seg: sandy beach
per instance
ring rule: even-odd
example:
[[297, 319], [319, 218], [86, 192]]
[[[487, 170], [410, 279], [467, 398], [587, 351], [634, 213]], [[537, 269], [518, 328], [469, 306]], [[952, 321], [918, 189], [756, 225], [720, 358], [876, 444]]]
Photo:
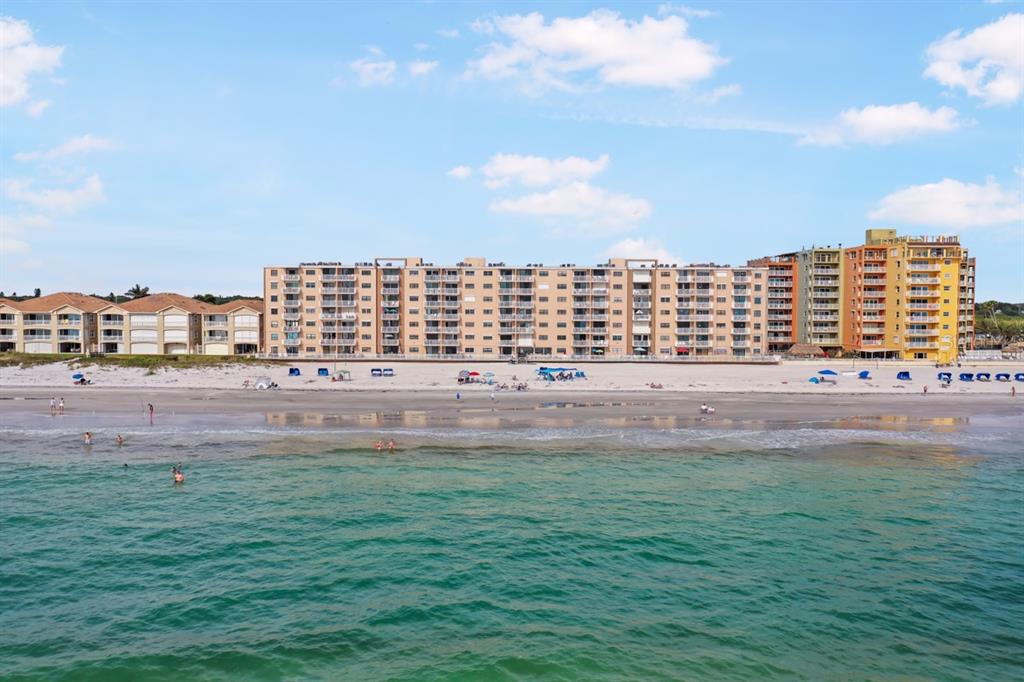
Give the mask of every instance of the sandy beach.
[[[956, 379], [960, 372], [1011, 373], [1024, 372], [1024, 361], [980, 362], [940, 370], [953, 372], [954, 380], [948, 388], [941, 388], [934, 365], [919, 363], [878, 363], [866, 361], [788, 361], [771, 365], [642, 362], [638, 363], [588, 362], [564, 364], [586, 373], [586, 380], [550, 382], [537, 379], [536, 371], [541, 363], [521, 364], [474, 362], [459, 363], [403, 362], [391, 363], [376, 361], [269, 363], [265, 366], [235, 365], [197, 369], [161, 369], [152, 374], [143, 369], [81, 364], [70, 367], [64, 362], [25, 368], [0, 367], [0, 391], [15, 388], [51, 388], [80, 393], [120, 389], [166, 390], [171, 389], [237, 390], [258, 377], [268, 377], [280, 386], [280, 392], [321, 391], [343, 394], [353, 392], [380, 395], [399, 393], [491, 394], [499, 384], [527, 383], [529, 393], [563, 398], [584, 394], [616, 394], [625, 392], [710, 394], [897, 395], [923, 393], [925, 388], [937, 396], [1009, 395], [1013, 386], [1024, 389], [1024, 382], [963, 382]], [[493, 384], [457, 384], [459, 370], [493, 373]], [[351, 371], [352, 381], [336, 382], [317, 375], [318, 368]], [[815, 384], [808, 380], [824, 369], [835, 371], [834, 382]], [[93, 383], [87, 387], [73, 387], [70, 375], [81, 370]], [[392, 367], [395, 377], [371, 377], [371, 368]], [[912, 381], [897, 381], [897, 372], [911, 371]], [[871, 379], [861, 380], [853, 374], [868, 369]], [[301, 376], [289, 376], [289, 367], [299, 368]], [[657, 389], [650, 389], [651, 382], [662, 385]]]

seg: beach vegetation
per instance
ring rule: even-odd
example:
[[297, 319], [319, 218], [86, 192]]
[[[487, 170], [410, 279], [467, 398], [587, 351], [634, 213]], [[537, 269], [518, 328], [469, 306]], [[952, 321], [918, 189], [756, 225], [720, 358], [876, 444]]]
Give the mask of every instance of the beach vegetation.
[[0, 367], [31, 367], [56, 363], [66, 363], [70, 370], [92, 366], [109, 367], [126, 367], [146, 369], [150, 374], [163, 369], [196, 369], [221, 367], [231, 365], [266, 365], [268, 361], [247, 356], [168, 355], [71, 355], [24, 353], [2, 353], [0, 357]]

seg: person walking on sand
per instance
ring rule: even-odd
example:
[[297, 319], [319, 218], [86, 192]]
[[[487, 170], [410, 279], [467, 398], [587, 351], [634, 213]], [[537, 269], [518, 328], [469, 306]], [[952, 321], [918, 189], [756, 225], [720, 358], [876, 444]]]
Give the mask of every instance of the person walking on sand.
[[60, 415], [63, 415], [65, 410], [65, 402], [63, 397], [60, 397], [58, 405], [58, 411]]

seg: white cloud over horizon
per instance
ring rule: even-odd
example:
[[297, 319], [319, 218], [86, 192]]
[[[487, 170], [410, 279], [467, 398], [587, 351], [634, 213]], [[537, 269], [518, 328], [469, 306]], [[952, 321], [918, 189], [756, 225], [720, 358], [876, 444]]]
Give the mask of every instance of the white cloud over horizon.
[[[6, 107], [20, 103], [29, 98], [29, 78], [36, 73], [49, 73], [59, 66], [64, 48], [60, 46], [43, 46], [35, 43], [32, 29], [27, 22], [9, 17], [0, 17], [0, 107]], [[35, 116], [40, 115], [47, 105], [30, 105], [29, 114]]]
[[437, 68], [440, 62], [436, 61], [414, 60], [408, 64], [408, 70], [411, 76], [416, 77], [426, 76]]
[[41, 160], [51, 160], [89, 151], [113, 149], [113, 142], [108, 139], [94, 136], [90, 134], [85, 134], [70, 139], [59, 145], [48, 150], [29, 152], [18, 152], [11, 157], [17, 161], [25, 162]]
[[604, 85], [678, 89], [708, 77], [727, 60], [721, 57], [714, 46], [688, 35], [688, 21], [675, 14], [659, 19], [646, 16], [636, 21], [623, 18], [618, 12], [599, 8], [579, 18], [557, 17], [548, 23], [540, 13], [494, 17], [484, 24], [505, 41], [491, 43], [483, 48], [483, 55], [467, 65], [466, 76], [492, 80], [517, 79], [529, 89], [577, 90], [589, 81]]
[[887, 145], [905, 139], [927, 134], [955, 131], [964, 124], [957, 111], [946, 105], [932, 111], [916, 102], [894, 105], [869, 105], [860, 109], [852, 108], [841, 112], [835, 123], [830, 126], [807, 134], [799, 140], [799, 144], [819, 146], [837, 146], [856, 142], [877, 145]]
[[447, 171], [446, 175], [460, 180], [464, 180], [468, 178], [473, 174], [473, 170], [470, 166], [460, 165], [454, 167]]
[[925, 54], [929, 64], [923, 74], [949, 88], [962, 88], [969, 96], [979, 98], [987, 105], [1008, 104], [1018, 100], [1024, 90], [1024, 14], [1011, 13], [965, 34], [962, 29], [955, 30], [928, 46]]
[[656, 259], [660, 262], [676, 265], [683, 265], [686, 261], [671, 253], [657, 238], [643, 237], [627, 237], [609, 246], [600, 256], [607, 258], [647, 259]]
[[1019, 190], [1004, 188], [993, 178], [988, 178], [984, 185], [964, 182], [947, 178], [938, 182], [906, 187], [883, 197], [869, 216], [872, 220], [959, 229], [996, 227], [1024, 222], [1024, 201]]
[[365, 57], [349, 63], [349, 67], [357, 76], [360, 85], [366, 87], [390, 84], [393, 80], [397, 67], [396, 61], [381, 59], [376, 60]]
[[490, 211], [553, 218], [571, 218], [585, 228], [613, 232], [631, 228], [636, 223], [649, 217], [652, 211], [650, 204], [645, 200], [625, 194], [613, 193], [582, 181], [575, 181], [547, 191], [534, 193], [519, 197], [493, 201], [490, 205]]
[[610, 160], [607, 154], [592, 160], [575, 156], [571, 156], [559, 159], [528, 155], [506, 154], [495, 154], [480, 170], [485, 177], [485, 185], [492, 189], [509, 185], [514, 182], [530, 187], [538, 187], [565, 183], [576, 180], [588, 180], [608, 167]]
[[33, 189], [33, 181], [25, 179], [7, 179], [3, 181], [2, 186], [5, 195], [13, 201], [51, 212], [73, 213], [86, 206], [104, 201], [105, 197], [101, 180], [97, 174], [93, 174], [84, 180], [80, 186], [68, 189], [62, 188]]

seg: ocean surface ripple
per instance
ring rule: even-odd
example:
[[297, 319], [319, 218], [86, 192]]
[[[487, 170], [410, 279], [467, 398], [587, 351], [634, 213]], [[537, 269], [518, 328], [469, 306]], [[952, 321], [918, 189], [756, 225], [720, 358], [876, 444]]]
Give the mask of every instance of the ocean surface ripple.
[[[0, 452], [0, 676], [4, 679], [164, 679], [525, 680], [716, 679], [1012, 680], [1024, 678], [1024, 459], [1014, 438], [898, 438], [858, 432], [844, 441], [821, 434], [771, 434], [764, 443], [683, 444], [677, 434], [646, 448], [568, 448], [528, 438], [498, 447], [441, 439], [382, 456], [364, 447], [335, 445], [325, 435], [176, 433], [130, 436], [128, 446], [83, 448], [62, 435], [6, 430]], [[184, 486], [171, 486], [169, 465], [183, 460], [188, 478]], [[586, 442], [621, 441], [605, 434]]]

